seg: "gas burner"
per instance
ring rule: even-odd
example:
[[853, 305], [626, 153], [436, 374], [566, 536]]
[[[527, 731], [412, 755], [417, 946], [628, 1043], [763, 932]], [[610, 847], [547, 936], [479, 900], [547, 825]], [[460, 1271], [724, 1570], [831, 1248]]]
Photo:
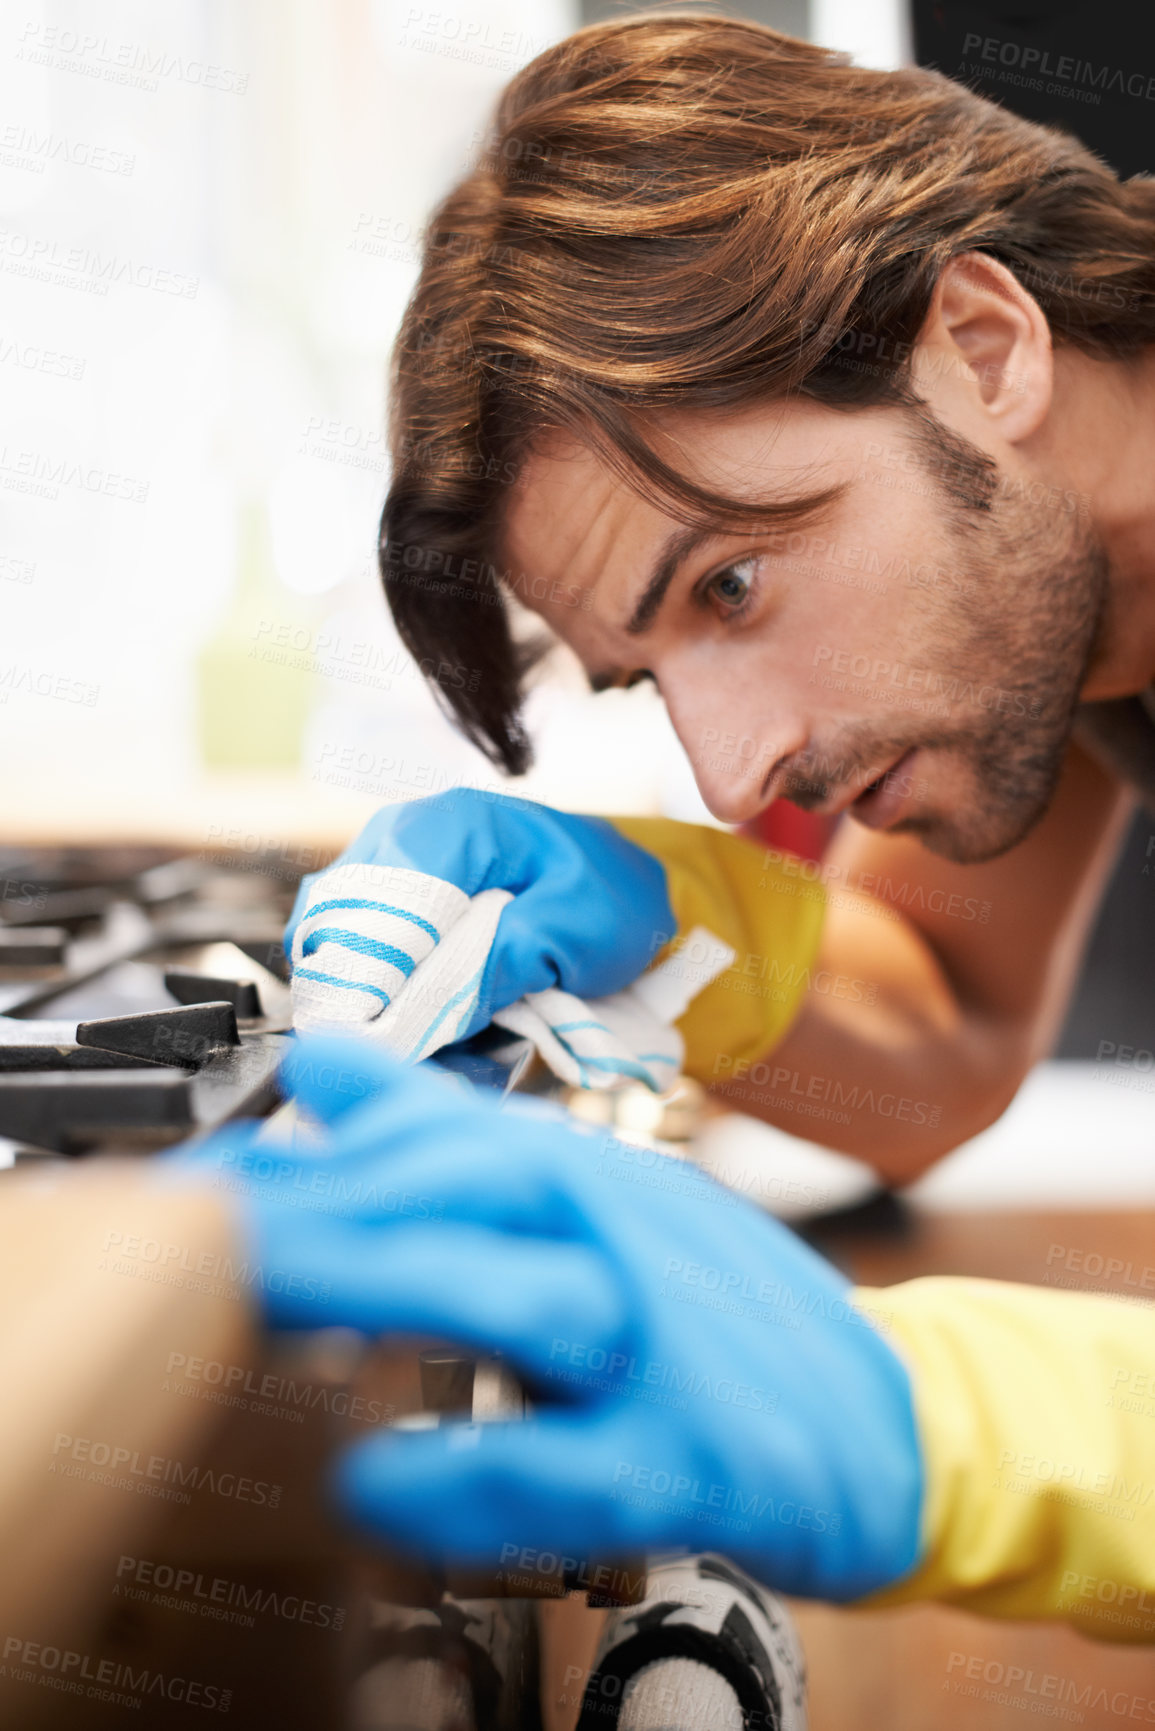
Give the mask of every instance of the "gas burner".
[[0, 853], [0, 1167], [30, 1160], [94, 1153], [147, 1153], [207, 1134], [233, 1117], [265, 1114], [278, 1103], [275, 1072], [289, 1036], [290, 1002], [281, 936], [292, 893], [279, 860], [275, 871], [239, 870], [212, 858], [172, 858], [157, 849], [118, 849]]

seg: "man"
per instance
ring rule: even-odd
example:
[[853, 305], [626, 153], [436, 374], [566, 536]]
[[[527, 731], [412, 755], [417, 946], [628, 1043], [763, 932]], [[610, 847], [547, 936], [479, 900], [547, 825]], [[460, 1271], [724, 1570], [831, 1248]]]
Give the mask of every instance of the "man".
[[[1151, 787], [1150, 685], [1155, 671], [1155, 367], [1155, 184], [1119, 181], [1074, 141], [1026, 123], [931, 73], [867, 71], [749, 24], [677, 16], [590, 28], [537, 59], [506, 91], [489, 153], [437, 212], [395, 359], [392, 478], [382, 524], [381, 569], [398, 628], [466, 732], [508, 771], [528, 762], [518, 703], [527, 650], [506, 604], [520, 600], [577, 652], [598, 688], [654, 678], [713, 813], [737, 824], [785, 793], [810, 810], [853, 817], [815, 883], [731, 835], [657, 821], [606, 824], [466, 791], [380, 813], [344, 857], [509, 892], [474, 1017], [551, 984], [585, 995], [619, 989], [661, 948], [705, 924], [737, 957], [682, 1020], [689, 1070], [788, 1127], [830, 1139], [901, 1180], [994, 1119], [1055, 1035], [1135, 785]], [[1150, 1441], [1110, 1397], [1111, 1368], [1155, 1369], [1147, 1315], [1100, 1299], [970, 1281], [917, 1282], [840, 1305], [824, 1274], [753, 1238], [692, 1180], [623, 1183], [629, 1154], [554, 1157], [546, 1131], [507, 1159], [481, 1126], [442, 1158], [433, 1129], [418, 1137], [495, 1280], [509, 1253], [514, 1323], [499, 1342], [541, 1389], [553, 1364], [617, 1366], [607, 1396], [590, 1368], [564, 1380], [576, 1408], [509, 1431], [371, 1445], [346, 1484], [364, 1519], [414, 1545], [460, 1544], [688, 1543], [733, 1495], [768, 1499], [747, 1536], [723, 1529], [718, 1542], [768, 1582], [839, 1599], [941, 1597], [1007, 1616], [1077, 1615], [1082, 1583], [1107, 1578], [1138, 1603], [1151, 1568]], [[765, 1429], [706, 1394], [657, 1428], [643, 1422], [628, 1367], [676, 1357], [670, 1316], [690, 1322], [682, 1350], [695, 1372], [737, 1367], [746, 1390], [780, 1378], [778, 1415]], [[549, 1246], [574, 1242], [593, 1252], [584, 1303], [628, 1293], [623, 1333], [555, 1312]], [[844, 1099], [848, 1125], [796, 1115], [772, 1091], [780, 1067], [806, 1100]], [[817, 1322], [792, 1339], [776, 1327], [784, 1287]], [[868, 990], [805, 991], [821, 973]]]
[[[654, 678], [714, 815], [738, 824], [786, 793], [808, 809], [852, 815], [821, 871], [829, 902], [815, 976], [860, 983], [856, 995], [812, 991], [774, 1060], [790, 1086], [752, 1086], [732, 1045], [708, 1053], [704, 1078], [785, 1127], [829, 1139], [901, 1181], [994, 1120], [1055, 1037], [1128, 808], [1125, 780], [1155, 775], [1151, 725], [1139, 701], [1155, 670], [1155, 514], [1151, 502], [1155, 311], [1155, 187], [1142, 179], [1123, 184], [1085, 150], [927, 72], [874, 73], [748, 24], [680, 17], [589, 29], [538, 59], [507, 90], [490, 152], [437, 213], [396, 358], [392, 424], [396, 469], [382, 525], [383, 580], [400, 630], [467, 731], [506, 769], [522, 768], [529, 750], [517, 715], [521, 664], [501, 597], [520, 600], [579, 654], [596, 686]], [[835, 1077], [842, 1111], [824, 1121], [774, 1097], [829, 1099]], [[922, 1112], [879, 1112], [879, 1098], [922, 1103]], [[767, 973], [744, 953], [747, 991]]]

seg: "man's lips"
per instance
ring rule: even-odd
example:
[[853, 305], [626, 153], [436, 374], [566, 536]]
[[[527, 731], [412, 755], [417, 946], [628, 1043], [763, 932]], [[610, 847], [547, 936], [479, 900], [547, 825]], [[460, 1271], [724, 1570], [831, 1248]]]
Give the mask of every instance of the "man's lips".
[[[855, 808], [863, 801], [869, 799], [903, 759], [894, 759], [858, 778], [858, 786], [844, 787], [821, 802], [806, 807], [817, 816], [835, 817]], [[790, 797], [788, 786], [784, 791]]]
[[897, 760], [850, 803], [849, 808], [853, 816], [867, 827], [877, 830], [888, 830], [899, 820], [909, 799], [911, 791], [910, 767], [916, 751], [912, 748]]
[[[834, 817], [847, 812], [874, 827], [882, 827], [879, 821], [890, 822], [892, 805], [895, 810], [905, 797], [905, 783], [896, 778], [904, 777], [917, 748], [912, 748], [900, 756], [873, 769], [859, 781], [858, 788], [846, 787], [819, 803], [807, 805], [806, 809], [819, 816]], [[782, 791], [790, 798], [790, 791], [788, 786]]]
[[915, 746], [900, 755], [855, 778], [857, 786], [844, 787], [819, 802], [808, 798], [805, 774], [794, 778], [788, 769], [772, 769], [767, 775], [762, 791], [763, 799], [767, 805], [779, 798], [793, 799], [804, 809], [817, 816], [832, 818], [848, 812], [869, 827], [879, 829], [891, 827], [910, 793], [909, 769], [920, 747]]

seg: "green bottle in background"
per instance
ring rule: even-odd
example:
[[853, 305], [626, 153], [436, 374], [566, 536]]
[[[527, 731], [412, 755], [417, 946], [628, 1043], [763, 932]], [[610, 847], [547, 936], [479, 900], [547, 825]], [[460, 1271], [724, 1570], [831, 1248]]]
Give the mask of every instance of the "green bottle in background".
[[207, 770], [291, 771], [300, 766], [304, 728], [315, 696], [316, 610], [315, 599], [288, 589], [275, 574], [266, 505], [250, 500], [239, 512], [239, 554], [233, 599], [219, 627], [200, 653], [197, 669], [198, 706], [197, 733], [202, 763]]

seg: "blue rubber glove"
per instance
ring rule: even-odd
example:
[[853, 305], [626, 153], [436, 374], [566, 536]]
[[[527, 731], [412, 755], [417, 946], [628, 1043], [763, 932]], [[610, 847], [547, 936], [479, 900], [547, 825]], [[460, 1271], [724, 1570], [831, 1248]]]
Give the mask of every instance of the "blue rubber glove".
[[245, 1131], [225, 1132], [200, 1158], [224, 1160], [262, 1267], [294, 1273], [266, 1298], [270, 1323], [280, 1327], [352, 1326], [371, 1333], [399, 1331], [503, 1352], [519, 1370], [539, 1407], [527, 1422], [380, 1434], [348, 1451], [338, 1466], [337, 1496], [355, 1522], [404, 1550], [431, 1558], [498, 1568], [525, 1548], [586, 1558], [626, 1557], [657, 1548], [723, 1549], [772, 1586], [801, 1595], [848, 1601], [900, 1578], [917, 1562], [923, 1468], [907, 1371], [882, 1336], [848, 1300], [849, 1283], [782, 1225], [689, 1166], [530, 1109], [503, 1110], [351, 1041], [302, 1040], [284, 1079], [304, 1107], [330, 1128], [324, 1153], [294, 1156], [244, 1144]]
[[[509, 890], [514, 898], [502, 912], [482, 984], [477, 1011], [461, 1038], [489, 1024], [492, 1013], [529, 993], [557, 985], [582, 997], [598, 997], [627, 987], [643, 972], [675, 928], [662, 864], [601, 819], [568, 814], [523, 800], [463, 788], [381, 809], [335, 863], [366, 863], [409, 868], [452, 882], [471, 897], [490, 887]], [[284, 936], [287, 953], [318, 874], [304, 877]]]

